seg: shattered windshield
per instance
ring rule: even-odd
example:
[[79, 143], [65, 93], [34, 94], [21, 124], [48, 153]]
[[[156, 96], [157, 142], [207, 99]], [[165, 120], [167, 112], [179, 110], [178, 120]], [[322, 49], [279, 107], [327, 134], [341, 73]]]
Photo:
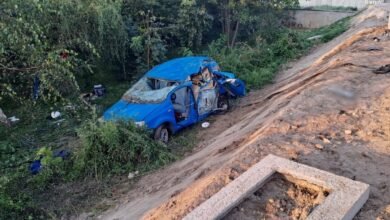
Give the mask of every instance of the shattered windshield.
[[165, 100], [169, 92], [173, 90], [178, 84], [177, 82], [173, 82], [162, 80], [154, 79], [143, 77], [135, 84], [123, 95], [122, 99], [128, 102], [133, 103], [159, 103]]

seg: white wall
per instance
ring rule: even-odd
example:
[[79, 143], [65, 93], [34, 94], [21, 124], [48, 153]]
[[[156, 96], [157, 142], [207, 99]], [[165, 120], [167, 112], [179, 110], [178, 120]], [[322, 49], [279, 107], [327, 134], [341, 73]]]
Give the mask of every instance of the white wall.
[[295, 25], [300, 25], [297, 27], [308, 28], [317, 28], [329, 25], [341, 19], [352, 15], [356, 13], [352, 12], [342, 12], [322, 11], [300, 10], [294, 10], [296, 11], [291, 11], [291, 14], [294, 18]]
[[355, 7], [359, 9], [364, 8], [366, 5], [371, 4], [383, 3], [385, 1], [383, 0], [299, 0], [300, 6], [303, 7], [308, 7], [325, 5], [334, 6], [339, 7], [337, 6], [350, 7]]

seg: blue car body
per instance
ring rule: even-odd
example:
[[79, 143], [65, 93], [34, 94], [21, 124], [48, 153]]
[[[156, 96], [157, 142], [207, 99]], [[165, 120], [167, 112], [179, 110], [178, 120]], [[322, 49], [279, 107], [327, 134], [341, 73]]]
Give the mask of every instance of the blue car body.
[[[151, 129], [156, 129], [162, 125], [166, 125], [169, 129], [169, 133], [174, 133], [190, 125], [202, 120], [214, 112], [218, 109], [216, 102], [224, 97], [237, 97], [245, 95], [245, 84], [240, 80], [236, 78], [234, 74], [226, 72], [221, 72], [217, 63], [209, 57], [186, 57], [174, 59], [159, 65], [148, 71], [142, 79], [138, 82], [116, 103], [104, 112], [103, 119], [107, 121], [110, 120], [131, 120], [140, 125], [144, 125]], [[195, 86], [195, 78], [200, 79]]]

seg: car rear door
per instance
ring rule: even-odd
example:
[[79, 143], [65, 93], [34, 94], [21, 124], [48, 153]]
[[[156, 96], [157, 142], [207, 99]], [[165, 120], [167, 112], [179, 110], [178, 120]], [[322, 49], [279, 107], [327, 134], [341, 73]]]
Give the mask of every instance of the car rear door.
[[210, 114], [217, 108], [218, 92], [217, 88], [213, 87], [215, 88], [204, 88], [200, 89], [197, 102], [197, 107], [199, 118], [199, 120], [201, 120], [208, 116]]
[[[195, 106], [195, 101], [194, 96], [192, 90], [190, 86], [184, 86], [176, 89], [171, 93], [171, 97], [173, 94], [177, 97], [175, 102], [180, 106], [185, 108], [179, 110], [174, 107], [175, 113], [176, 114], [180, 114], [185, 115], [185, 119], [176, 122], [181, 127], [185, 127], [195, 123], [198, 121], [198, 113]], [[174, 102], [172, 104], [175, 106]]]

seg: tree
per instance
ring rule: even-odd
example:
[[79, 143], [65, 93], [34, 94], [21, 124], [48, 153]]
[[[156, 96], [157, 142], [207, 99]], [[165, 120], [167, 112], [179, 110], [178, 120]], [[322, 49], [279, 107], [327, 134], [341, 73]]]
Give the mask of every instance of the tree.
[[176, 19], [177, 27], [176, 34], [180, 41], [180, 44], [182, 47], [193, 48], [201, 47], [204, 35], [210, 30], [212, 26], [213, 16], [208, 12], [206, 2], [186, 0], [182, 0], [179, 11], [177, 21]]
[[101, 61], [125, 63], [126, 49], [129, 43], [121, 13], [122, 5], [121, 1], [97, 0], [76, 1], [72, 0], [61, 1], [53, 0], [44, 1], [28, 0], [9, 0], [0, 2], [0, 100], [8, 97], [22, 101], [30, 98], [34, 77], [39, 76], [41, 83], [40, 96], [46, 101], [58, 101], [70, 96], [76, 95], [79, 89], [75, 76], [88, 72], [92, 72], [91, 65]]
[[236, 42], [238, 34], [242, 28], [242, 26], [252, 25], [256, 26], [262, 20], [264, 13], [275, 10], [282, 10], [288, 7], [295, 6], [298, 4], [298, 0], [215, 0], [214, 4], [215, 4], [218, 9], [218, 14], [219, 20], [221, 24], [222, 29], [222, 33], [226, 36], [227, 42], [227, 46], [230, 48], [234, 46]]
[[[148, 10], [149, 11], [140, 11], [139, 15], [142, 19], [138, 26], [138, 35], [133, 37], [132, 37], [130, 46], [134, 53], [138, 56], [137, 62], [140, 66], [139, 69], [143, 70], [147, 70], [151, 68], [155, 64], [160, 62], [165, 57], [166, 49], [165, 43], [161, 35], [161, 30], [162, 28], [158, 22], [156, 22], [156, 16], [154, 16], [152, 11]], [[141, 65], [145, 63], [145, 67]]]

